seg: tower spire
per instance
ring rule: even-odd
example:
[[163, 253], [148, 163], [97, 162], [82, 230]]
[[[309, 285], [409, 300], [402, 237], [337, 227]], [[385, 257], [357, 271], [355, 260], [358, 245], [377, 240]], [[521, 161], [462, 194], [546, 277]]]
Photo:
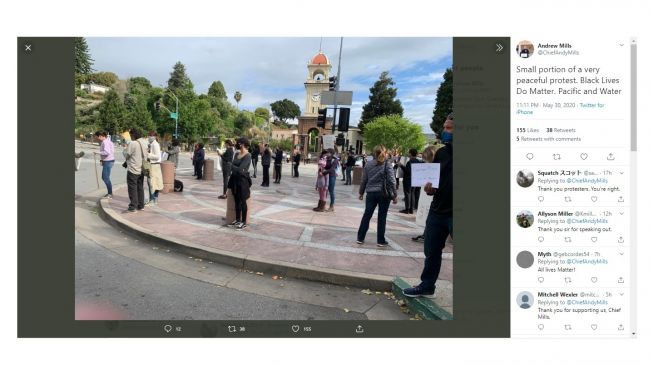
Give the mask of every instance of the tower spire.
[[323, 37], [320, 37], [320, 40], [319, 53], [322, 53], [322, 45]]

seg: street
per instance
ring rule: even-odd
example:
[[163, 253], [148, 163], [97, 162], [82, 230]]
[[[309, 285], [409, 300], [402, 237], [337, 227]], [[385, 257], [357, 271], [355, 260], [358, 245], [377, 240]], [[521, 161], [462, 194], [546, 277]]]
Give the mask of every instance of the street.
[[[75, 152], [85, 151], [75, 182], [76, 203], [75, 246], [75, 278], [77, 318], [82, 319], [196, 320], [244, 319], [249, 320], [304, 320], [407, 319], [411, 316], [403, 312], [388, 295], [380, 294], [371, 295], [362, 293], [361, 289], [275, 276], [271, 273], [252, 273], [234, 267], [203, 261], [138, 239], [105, 222], [98, 216], [96, 202], [106, 191], [100, 176], [100, 190], [98, 190], [94, 171], [93, 151], [99, 151], [98, 145], [75, 143]], [[122, 165], [122, 150], [117, 146], [115, 164], [111, 175], [114, 188], [125, 183], [126, 172]], [[189, 153], [181, 153], [179, 171], [189, 171], [192, 167]]]

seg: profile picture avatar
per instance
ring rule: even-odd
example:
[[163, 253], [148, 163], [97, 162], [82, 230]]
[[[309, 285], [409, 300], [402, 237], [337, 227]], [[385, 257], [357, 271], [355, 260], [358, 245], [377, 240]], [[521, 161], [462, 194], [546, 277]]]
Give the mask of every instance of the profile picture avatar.
[[534, 216], [530, 211], [524, 210], [519, 213], [516, 218], [517, 222], [518, 225], [523, 228], [528, 228], [533, 225], [534, 220]]
[[527, 291], [524, 291], [519, 293], [516, 299], [516, 301], [518, 305], [521, 309], [528, 309], [532, 306], [534, 301], [534, 297], [531, 293]]
[[528, 188], [529, 187], [533, 184], [534, 180], [534, 174], [530, 171], [526, 169], [523, 169], [518, 172], [516, 179], [518, 185], [524, 188]]
[[524, 40], [519, 42], [516, 48], [517, 54], [522, 58], [527, 58], [531, 57], [534, 54], [535, 48], [531, 41]]

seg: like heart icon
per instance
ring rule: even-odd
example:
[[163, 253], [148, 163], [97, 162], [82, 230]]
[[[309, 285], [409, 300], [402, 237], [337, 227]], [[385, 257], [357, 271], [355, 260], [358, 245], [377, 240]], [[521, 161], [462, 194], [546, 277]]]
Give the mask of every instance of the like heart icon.
[[292, 327], [291, 328], [294, 333], [297, 333], [298, 332], [300, 327], [298, 326], [300, 325], [292, 325]]

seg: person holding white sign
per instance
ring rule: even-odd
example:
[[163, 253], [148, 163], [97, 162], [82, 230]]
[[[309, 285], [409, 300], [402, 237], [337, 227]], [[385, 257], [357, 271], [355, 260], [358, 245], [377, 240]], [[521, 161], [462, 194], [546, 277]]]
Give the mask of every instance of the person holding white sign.
[[436, 152], [433, 162], [440, 164], [439, 178], [438, 182], [427, 182], [423, 190], [429, 195], [434, 195], [428, 215], [424, 232], [424, 247], [425, 261], [420, 284], [411, 288], [404, 289], [403, 294], [409, 297], [435, 297], [435, 284], [440, 272], [442, 257], [442, 253], [449, 235], [453, 236], [453, 184], [452, 180], [453, 168], [453, 149], [452, 145], [454, 124], [452, 114], [450, 114], [444, 124], [441, 139], [445, 146]]

